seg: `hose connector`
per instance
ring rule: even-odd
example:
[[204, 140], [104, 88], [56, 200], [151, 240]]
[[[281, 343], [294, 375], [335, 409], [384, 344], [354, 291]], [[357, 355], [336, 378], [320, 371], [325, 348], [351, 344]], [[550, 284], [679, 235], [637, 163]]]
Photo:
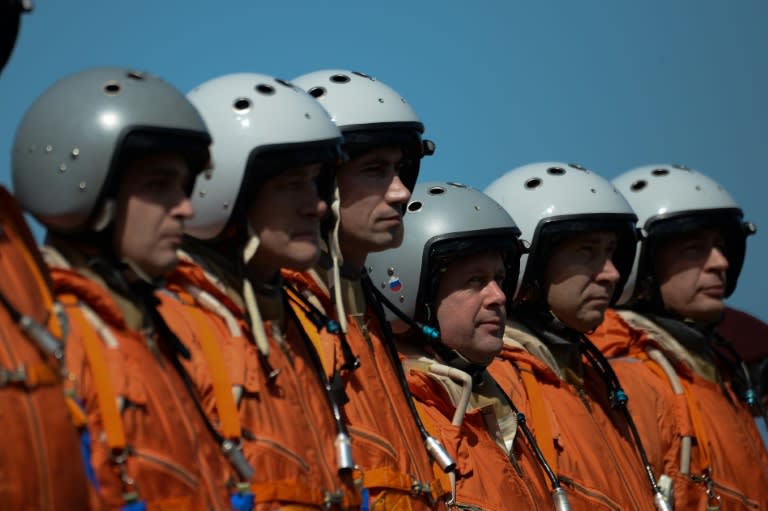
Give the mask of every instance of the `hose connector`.
[[351, 440], [349, 436], [345, 433], [338, 433], [335, 440], [334, 444], [336, 451], [337, 465], [337, 469], [340, 474], [353, 470], [355, 467], [355, 463], [353, 459]]
[[425, 446], [427, 451], [432, 458], [445, 473], [451, 472], [456, 469], [456, 463], [448, 453], [447, 451], [438, 440], [431, 436], [428, 436], [425, 440]]
[[566, 491], [561, 487], [555, 487], [551, 493], [553, 501], [555, 511], [571, 511], [571, 507], [569, 501]]
[[673, 507], [660, 491], [656, 491], [654, 495], [654, 502], [655, 506], [658, 511], [673, 511]]

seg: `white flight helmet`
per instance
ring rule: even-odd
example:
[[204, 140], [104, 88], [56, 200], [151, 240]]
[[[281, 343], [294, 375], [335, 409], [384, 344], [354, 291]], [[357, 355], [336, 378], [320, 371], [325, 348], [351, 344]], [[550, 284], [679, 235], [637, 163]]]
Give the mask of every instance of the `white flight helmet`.
[[659, 164], [638, 167], [615, 178], [612, 182], [634, 208], [644, 238], [632, 269], [631, 275], [619, 303], [633, 305], [639, 300], [661, 300], [655, 280], [652, 255], [656, 252], [660, 241], [704, 227], [720, 227], [725, 243], [723, 251], [729, 263], [725, 293], [726, 297], [731, 295], [735, 288], [744, 260], [747, 236], [757, 231], [753, 223], [743, 221], [743, 213], [740, 207], [721, 185], [697, 171], [681, 165]]
[[422, 139], [424, 127], [414, 110], [402, 96], [385, 84], [366, 74], [347, 70], [322, 70], [303, 75], [294, 79], [293, 83], [307, 91], [327, 110], [344, 135], [344, 149], [352, 158], [376, 146], [392, 145], [402, 147], [404, 151], [404, 164], [399, 176], [405, 186], [412, 190], [416, 182], [422, 156], [434, 154], [435, 145], [430, 141]]
[[528, 254], [521, 259], [521, 276], [517, 289], [515, 300], [520, 301], [528, 297], [528, 293], [542, 289], [544, 271], [552, 248], [566, 235], [586, 232], [603, 231], [615, 231], [619, 240], [612, 260], [621, 276], [614, 292], [613, 301], [618, 299], [631, 268], [636, 246], [636, 216], [627, 202], [610, 182], [579, 165], [556, 162], [543, 162], [530, 164], [511, 170], [494, 181], [485, 189], [485, 193], [500, 203], [515, 220], [522, 232], [521, 238], [529, 247]]
[[[198, 179], [191, 197], [196, 216], [185, 224], [187, 233], [204, 241], [229, 235], [226, 227], [239, 217], [244, 221], [245, 215], [238, 213], [245, 207], [251, 192], [270, 178], [292, 166], [309, 163], [339, 163], [341, 156], [341, 133], [320, 104], [298, 87], [284, 80], [261, 74], [243, 73], [222, 76], [203, 83], [188, 94], [189, 100], [197, 107], [209, 128], [214, 139], [211, 150], [214, 171], [210, 179]], [[332, 189], [333, 165], [328, 165], [318, 185], [321, 197], [328, 200]]]
[[147, 153], [169, 151], [179, 152], [185, 156], [193, 175], [201, 171], [209, 161], [208, 148], [210, 137], [203, 121], [196, 109], [174, 86], [151, 74], [123, 68], [92, 68], [66, 77], [51, 86], [29, 107], [17, 129], [13, 147], [12, 168], [14, 192], [21, 205], [52, 231], [68, 233], [91, 233], [103, 229], [111, 220], [118, 178], [130, 159]]
[[[428, 322], [426, 308], [432, 304], [440, 271], [457, 258], [488, 250], [501, 250], [505, 255], [507, 274], [504, 287], [509, 300], [514, 292], [518, 274], [519, 259], [523, 249], [518, 238], [520, 231], [511, 217], [500, 205], [483, 193], [470, 187], [455, 182], [431, 182], [416, 185], [407, 207], [408, 213], [404, 218], [406, 236], [400, 247], [368, 255], [365, 265], [373, 284], [408, 317], [420, 322]], [[391, 312], [387, 311], [389, 320], [398, 320]]]

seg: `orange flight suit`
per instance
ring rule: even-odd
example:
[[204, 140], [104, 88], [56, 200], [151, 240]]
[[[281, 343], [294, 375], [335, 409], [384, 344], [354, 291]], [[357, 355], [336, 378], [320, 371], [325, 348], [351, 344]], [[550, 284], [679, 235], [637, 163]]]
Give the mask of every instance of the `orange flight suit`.
[[[520, 411], [524, 413], [542, 451], [566, 492], [573, 510], [655, 510], [650, 483], [629, 431], [626, 419], [619, 410], [611, 408], [606, 387], [602, 379], [582, 358], [578, 350], [567, 350], [559, 358], [523, 324], [510, 320], [505, 329], [503, 350], [488, 370], [511, 398]], [[664, 470], [664, 451], [662, 437], [645, 435], [642, 440], [657, 477]], [[647, 419], [634, 413], [633, 393], [626, 389], [629, 399], [629, 409], [637, 423]]]
[[[638, 396], [649, 386], [666, 388], [667, 393], [658, 400], [636, 399], [636, 415], [653, 418], [667, 410], [674, 410], [674, 423], [660, 422], [656, 425], [663, 436], [692, 437], [692, 450], [689, 457], [690, 469], [683, 471], [680, 441], [671, 457], [678, 469], [675, 481], [676, 511], [707, 510], [709, 506], [719, 505], [720, 510], [768, 509], [768, 455], [747, 407], [739, 401], [731, 388], [730, 381], [718, 371], [685, 348], [668, 332], [648, 319], [630, 311], [608, 310], [604, 323], [591, 335], [594, 343], [610, 358], [612, 365], [622, 381], [634, 382]], [[661, 364], [668, 364], [669, 374]]]
[[[23, 332], [6, 307], [0, 306], [0, 422], [2, 429], [0, 444], [0, 508], [12, 510], [66, 511], [72, 509], [89, 510], [89, 486], [81, 456], [78, 438], [64, 398], [61, 367], [52, 355], [45, 352]], [[15, 201], [4, 188], [0, 188], [0, 292], [16, 311], [47, 327], [58, 338], [63, 334], [54, 310], [47, 274], [30, 232]]]
[[512, 509], [548, 510], [553, 508], [542, 473], [538, 468], [531, 449], [522, 438], [512, 411], [496, 387], [488, 373], [484, 371], [482, 382], [473, 386], [468, 408], [460, 424], [454, 418], [462, 390], [468, 382], [460, 383], [450, 377], [436, 375], [428, 370], [435, 360], [413, 354], [413, 346], [403, 343], [399, 345], [403, 354], [409, 386], [420, 414], [430, 433], [442, 443], [456, 462], [455, 503], [460, 509], [477, 509], [496, 511]]
[[[359, 280], [342, 279], [342, 286], [349, 301], [346, 306], [348, 326], [347, 340], [353, 352], [360, 360], [360, 367], [353, 371], [341, 371], [345, 382], [344, 388], [349, 400], [342, 408], [352, 440], [353, 455], [362, 472], [362, 486], [368, 495], [370, 509], [406, 510], [443, 509], [447, 489], [442, 481], [434, 476], [425, 446], [408, 405], [395, 368], [384, 344], [383, 331], [378, 319], [365, 302]], [[312, 301], [327, 315], [335, 319], [336, 312], [327, 289], [316, 271], [302, 273], [283, 270], [283, 278]], [[318, 332], [308, 328], [323, 360], [329, 378], [333, 377], [333, 364], [341, 365], [342, 353], [339, 338], [325, 330]]]
[[[296, 510], [354, 508], [359, 500], [352, 479], [341, 480], [337, 474], [332, 452], [336, 431], [320, 382], [306, 353], [306, 348], [293, 321], [288, 318], [278, 318], [282, 305], [279, 297], [264, 308], [265, 296], [258, 297], [270, 348], [268, 359], [273, 378], [261, 360], [250, 330], [241, 298], [234, 298], [242, 292], [224, 286], [218, 278], [210, 276], [189, 258], [185, 258], [167, 280], [168, 288], [178, 297], [185, 310], [182, 316], [169, 311], [162, 311], [176, 328], [196, 328], [201, 336], [207, 330], [222, 355], [227, 379], [241, 397], [237, 403], [239, 422], [242, 428], [243, 452], [255, 471], [252, 484], [257, 510], [284, 508]], [[192, 370], [207, 411], [216, 419], [219, 409], [210, 374], [202, 367]], [[232, 391], [227, 389], [228, 398], [233, 400]], [[205, 322], [201, 329], [199, 321]]]
[[70, 329], [66, 350], [66, 364], [70, 374], [68, 388], [81, 404], [91, 452], [88, 462], [94, 471], [100, 497], [106, 509], [117, 510], [137, 499], [144, 501], [151, 511], [223, 511], [229, 509], [227, 482], [228, 466], [217, 443], [208, 431], [179, 373], [175, 370], [166, 347], [170, 342], [156, 333], [145, 333], [140, 327], [144, 314], [135, 302], [107, 287], [102, 278], [85, 266], [76, 250], [69, 252], [68, 259], [48, 248], [46, 254], [51, 270], [55, 295], [64, 306]]

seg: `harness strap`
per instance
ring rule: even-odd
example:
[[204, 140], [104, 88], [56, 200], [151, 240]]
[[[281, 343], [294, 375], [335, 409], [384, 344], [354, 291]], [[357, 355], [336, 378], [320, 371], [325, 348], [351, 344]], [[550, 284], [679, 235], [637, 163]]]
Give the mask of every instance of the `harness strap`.
[[661, 378], [669, 380], [674, 376], [683, 388], [683, 395], [688, 413], [682, 419], [686, 422], [681, 426], [679, 426], [679, 432], [683, 436], [692, 432], [697, 440], [697, 446], [701, 455], [702, 468], [707, 468], [711, 466], [711, 457], [709, 451], [709, 440], [705, 430], [697, 402], [694, 397], [690, 387], [690, 383], [684, 378], [677, 377], [677, 374], [669, 374], [656, 362], [651, 359], [644, 351], [640, 358], [645, 361], [650, 360], [654, 363], [648, 363], [648, 367]]
[[[317, 326], [308, 318], [309, 309], [301, 306], [301, 299], [296, 300], [292, 299], [288, 301], [290, 307], [294, 310], [295, 314], [299, 321], [302, 329], [307, 335], [313, 344], [314, 348], [321, 360], [322, 365], [327, 374], [331, 368], [330, 364], [325, 355], [325, 349], [321, 340]], [[288, 286], [283, 286], [288, 294], [295, 296], [295, 291]]]
[[146, 511], [202, 511], [203, 508], [195, 506], [191, 498], [187, 496], [178, 497], [159, 499], [146, 502]]
[[10, 369], [0, 366], [0, 388], [10, 385], [21, 385], [30, 390], [40, 386], [55, 385], [61, 382], [61, 375], [47, 364], [43, 363], [28, 364], [21, 365], [16, 369]]
[[196, 307], [192, 307], [192, 316], [195, 324], [205, 360], [211, 376], [214, 394], [223, 437], [239, 441], [241, 435], [241, 425], [231, 390], [232, 384], [227, 373], [223, 355], [210, 324], [203, 311]]
[[[545, 440], [539, 446], [548, 464], [557, 474], [557, 458], [554, 446], [554, 439], [549, 414], [547, 409], [546, 402], [543, 398], [531, 365], [522, 361], [516, 362], [520, 369], [520, 374], [527, 394], [534, 426], [537, 432], [536, 436]], [[548, 485], [552, 485], [548, 480]]]
[[69, 307], [72, 319], [81, 326], [82, 340], [88, 362], [90, 366], [96, 388], [97, 399], [102, 418], [107, 445], [114, 451], [123, 451], [126, 447], [126, 439], [118, 405], [117, 395], [113, 387], [102, 344], [96, 333], [96, 328], [89, 323], [75, 297], [70, 295], [60, 297], [62, 303]]
[[307, 506], [320, 509], [324, 507], [327, 501], [326, 496], [326, 492], [320, 489], [308, 486], [298, 481], [292, 480], [284, 480], [282, 481], [273, 481], [262, 483], [255, 483], [251, 484], [251, 489], [255, 496], [255, 503], [260, 504], [271, 502], [290, 503]]

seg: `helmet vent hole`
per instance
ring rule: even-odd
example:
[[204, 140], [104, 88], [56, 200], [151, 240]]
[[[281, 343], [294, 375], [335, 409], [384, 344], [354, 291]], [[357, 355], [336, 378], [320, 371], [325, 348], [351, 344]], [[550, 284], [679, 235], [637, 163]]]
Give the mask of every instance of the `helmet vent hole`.
[[144, 80], [145, 78], [145, 74], [141, 72], [137, 71], [131, 71], [126, 74], [127, 77], [134, 80]]
[[366, 78], [370, 80], [374, 80], [375, 79], [371, 76], [365, 73], [356, 71], [354, 71], [351, 73], [361, 77]]
[[651, 174], [655, 176], [664, 176], [669, 174], [669, 169], [659, 168], [657, 169], [652, 170]]
[[119, 93], [121, 89], [121, 85], [117, 82], [109, 82], [104, 85], [104, 90], [106, 94], [111, 95], [115, 95]]
[[458, 188], [467, 188], [467, 186], [461, 183], [451, 181], [446, 183], [449, 185]]
[[424, 204], [420, 201], [412, 201], [412, 202], [408, 204], [407, 209], [410, 212], [417, 212], [421, 210]]
[[556, 176], [564, 175], [566, 172], [566, 170], [560, 167], [551, 167], [547, 169], [547, 173], [551, 175]]
[[432, 186], [427, 192], [431, 195], [440, 195], [446, 192], [446, 189], [442, 187], [438, 186]]
[[591, 193], [595, 194], [597, 193], [596, 189], [592, 188], [590, 189], [591, 191]]
[[233, 104], [233, 108], [236, 112], [241, 113], [247, 112], [251, 108], [251, 103], [249, 99], [245, 98], [237, 98]]
[[311, 96], [315, 98], [319, 98], [323, 96], [325, 94], [326, 90], [322, 87], [312, 87], [308, 92]]
[[526, 181], [524, 185], [526, 189], [534, 189], [542, 185], [542, 180], [539, 178], [531, 178]]
[[647, 181], [643, 180], [639, 180], [635, 182], [630, 186], [630, 190], [636, 192], [643, 190], [647, 185]]
[[573, 163], [569, 163], [568, 166], [577, 170], [584, 171], [588, 170], [583, 166], [579, 164]]
[[255, 88], [256, 91], [264, 95], [271, 95], [275, 93], [275, 89], [271, 85], [263, 84], [258, 84]]
[[378, 98], [378, 102], [383, 104], [384, 103], [384, 99], [382, 98]]
[[696, 192], [697, 191], [701, 191], [701, 186], [697, 185], [695, 187]]
[[330, 77], [331, 82], [340, 84], [347, 83], [351, 81], [350, 77], [344, 74], [335, 74]]
[[279, 84], [292, 89], [294, 88], [294, 85], [284, 79], [276, 78], [275, 81]]

